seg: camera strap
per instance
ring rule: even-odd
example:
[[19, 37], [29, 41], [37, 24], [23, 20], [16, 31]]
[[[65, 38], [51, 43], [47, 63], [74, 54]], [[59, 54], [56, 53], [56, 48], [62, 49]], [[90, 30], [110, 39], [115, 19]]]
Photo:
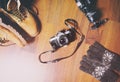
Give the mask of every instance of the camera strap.
[[42, 63], [46, 64], [51, 63], [55, 63], [70, 57], [73, 56], [78, 49], [82, 43], [85, 37], [84, 36], [82, 33], [83, 32], [79, 32], [77, 31], [78, 25], [77, 21], [76, 21], [73, 19], [66, 19], [64, 22], [66, 26], [70, 28], [70, 29], [74, 28], [73, 29], [75, 32], [76, 33], [80, 36], [80, 40], [77, 44], [73, 52], [68, 56], [63, 57], [52, 60], [48, 61], [43, 61], [41, 57], [43, 54], [49, 53], [49, 52], [53, 53], [57, 50], [52, 49], [54, 50], [50, 50], [40, 53], [39, 56], [39, 61]]

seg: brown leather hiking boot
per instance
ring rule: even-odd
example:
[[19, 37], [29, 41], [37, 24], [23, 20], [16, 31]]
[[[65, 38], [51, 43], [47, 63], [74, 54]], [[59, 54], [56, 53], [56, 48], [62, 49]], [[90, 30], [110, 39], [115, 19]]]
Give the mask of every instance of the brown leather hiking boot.
[[[21, 47], [22, 47], [26, 44], [26, 41], [24, 41], [25, 43], [22, 42], [22, 40], [11, 31], [10, 30], [5, 28], [2, 26], [0, 26], [0, 46], [8, 46], [15, 43], [16, 44]], [[23, 40], [24, 40], [24, 39], [23, 38]]]
[[39, 27], [41, 26], [38, 26], [38, 22], [40, 21], [36, 20], [36, 18], [34, 16], [36, 15], [34, 14], [29, 10], [22, 5], [20, 1], [21, 0], [9, 0], [7, 3], [7, 5], [6, 10], [2, 9], [4, 13], [10, 16], [20, 27], [24, 30], [32, 37], [34, 37], [39, 34], [40, 30]]
[[7, 15], [6, 15], [2, 12], [0, 12], [0, 44], [3, 45], [9, 45], [8, 41], [9, 42], [15, 43], [20, 46], [21, 46], [21, 47], [26, 45], [27, 44], [27, 40], [28, 36], [26, 39], [26, 35], [28, 35], [25, 31], [21, 29], [19, 25], [15, 22]]

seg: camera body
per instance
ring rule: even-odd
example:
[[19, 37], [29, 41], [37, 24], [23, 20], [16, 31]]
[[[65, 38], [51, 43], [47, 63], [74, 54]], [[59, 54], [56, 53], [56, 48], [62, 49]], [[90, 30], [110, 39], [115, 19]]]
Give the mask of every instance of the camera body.
[[50, 38], [50, 41], [49, 41], [53, 49], [56, 50], [61, 47], [67, 45], [71, 42], [75, 40], [76, 38], [76, 32], [74, 28], [73, 28], [66, 30], [62, 30], [60, 31], [54, 36]]

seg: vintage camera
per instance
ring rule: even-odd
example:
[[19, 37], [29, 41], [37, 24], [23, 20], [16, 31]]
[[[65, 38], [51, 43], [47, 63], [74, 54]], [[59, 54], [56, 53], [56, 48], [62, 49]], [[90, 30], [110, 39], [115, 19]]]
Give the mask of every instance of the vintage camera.
[[100, 16], [100, 12], [99, 11], [96, 7], [96, 0], [76, 0], [77, 4], [77, 5], [80, 9], [87, 17], [89, 21], [93, 23], [94, 22], [98, 20], [99, 20]]
[[90, 27], [93, 29], [99, 28], [98, 27], [106, 22], [107, 22], [108, 19], [106, 19], [100, 20], [101, 14], [100, 10], [96, 7], [97, 0], [75, 0], [77, 4], [77, 5], [79, 8], [85, 15], [88, 19], [93, 25]]
[[50, 38], [50, 43], [53, 49], [56, 50], [61, 47], [67, 45], [71, 42], [75, 40], [76, 38], [76, 33], [74, 28], [73, 28], [66, 30], [62, 30], [60, 31], [54, 36]]

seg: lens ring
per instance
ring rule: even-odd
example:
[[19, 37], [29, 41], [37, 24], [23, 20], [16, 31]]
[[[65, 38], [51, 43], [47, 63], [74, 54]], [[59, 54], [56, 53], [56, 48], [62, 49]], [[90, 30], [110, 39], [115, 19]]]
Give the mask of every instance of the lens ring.
[[60, 32], [57, 36], [57, 41], [59, 45], [59, 46], [63, 46], [68, 44], [69, 43], [68, 39], [64, 33]]
[[59, 44], [62, 46], [66, 45], [67, 43], [68, 45], [68, 38], [65, 36], [61, 36], [59, 39]]

